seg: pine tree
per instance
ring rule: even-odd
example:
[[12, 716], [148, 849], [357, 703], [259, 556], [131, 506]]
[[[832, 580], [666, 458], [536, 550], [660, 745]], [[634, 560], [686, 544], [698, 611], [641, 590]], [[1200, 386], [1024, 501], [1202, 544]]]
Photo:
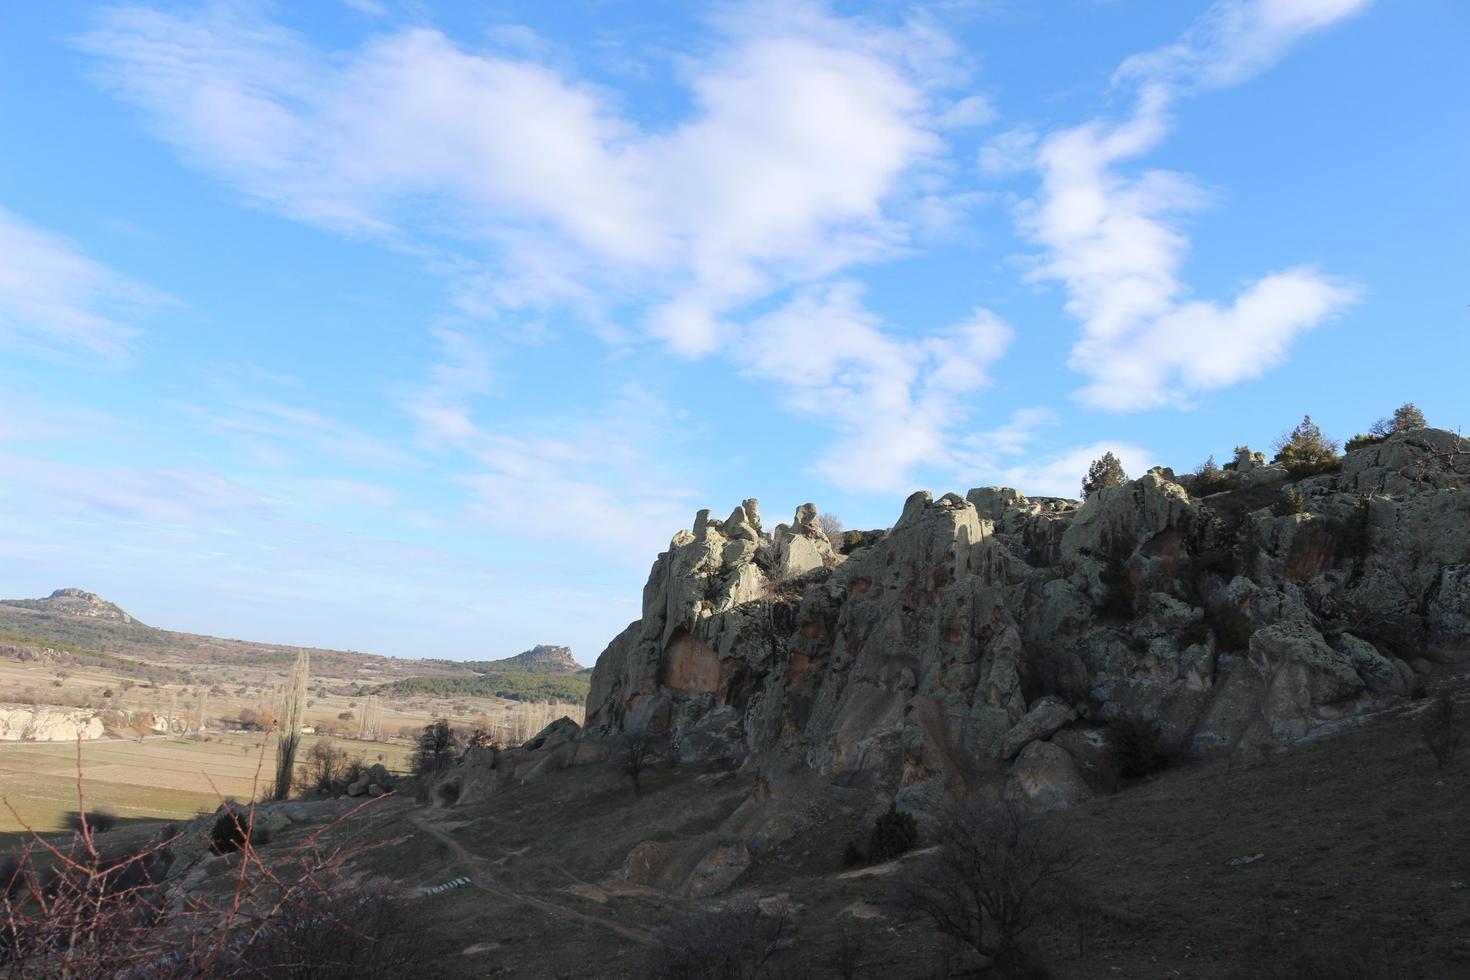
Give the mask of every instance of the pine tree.
[[1104, 487], [1118, 486], [1128, 481], [1128, 477], [1120, 462], [1114, 454], [1108, 451], [1100, 458], [1094, 461], [1090, 466], [1081, 488], [1084, 497]]
[[1288, 433], [1278, 438], [1274, 444], [1277, 453], [1273, 461], [1283, 465], [1296, 476], [1307, 476], [1325, 471], [1338, 461], [1336, 441], [1331, 439], [1306, 415], [1301, 423]]

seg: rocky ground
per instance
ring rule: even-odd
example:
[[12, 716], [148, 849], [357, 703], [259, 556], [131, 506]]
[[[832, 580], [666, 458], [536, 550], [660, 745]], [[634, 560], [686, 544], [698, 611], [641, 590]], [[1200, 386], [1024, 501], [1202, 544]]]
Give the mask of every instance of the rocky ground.
[[[1462, 823], [1470, 795], [1465, 759], [1441, 770], [1419, 740], [1418, 706], [1409, 704], [1368, 723], [1295, 745], [1262, 761], [1196, 764], [1167, 771], [1104, 798], [1049, 815], [1081, 840], [1087, 857], [1077, 872], [1090, 902], [1101, 910], [1082, 938], [1067, 921], [1046, 925], [1034, 935], [1058, 977], [1238, 978], [1263, 975], [1262, 962], [1283, 962], [1303, 950], [1369, 941], [1407, 977], [1452, 977], [1470, 970], [1470, 844]], [[362, 876], [383, 876], [416, 894], [467, 877], [469, 882], [412, 900], [429, 941], [425, 975], [452, 977], [644, 977], [658, 927], [690, 908], [711, 907], [742, 894], [791, 900], [797, 929], [784, 965], [803, 976], [834, 976], [833, 955], [861, 935], [861, 976], [912, 978], [945, 975], [947, 950], [926, 924], [902, 922], [884, 909], [894, 866], [854, 871], [842, 866], [842, 849], [874, 815], [866, 793], [801, 787], [806, 826], [768, 850], [755, 849], [739, 877], [722, 893], [698, 898], [685, 880], [660, 879], [632, 857], [652, 846], [674, 851], [729, 825], [758, 787], [756, 773], [682, 766], [650, 772], [640, 793], [606, 761], [540, 772], [537, 777], [449, 807], [386, 797], [350, 833], [373, 843], [354, 866]], [[346, 803], [327, 801], [300, 826], [280, 820], [281, 835], [266, 849], [285, 847]]]

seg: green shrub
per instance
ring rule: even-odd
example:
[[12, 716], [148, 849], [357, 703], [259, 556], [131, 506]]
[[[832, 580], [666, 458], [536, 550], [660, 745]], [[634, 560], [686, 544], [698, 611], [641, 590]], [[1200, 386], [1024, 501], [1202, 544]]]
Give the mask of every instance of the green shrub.
[[1359, 433], [1346, 441], [1344, 448], [1345, 453], [1350, 453], [1383, 442], [1386, 436]]
[[854, 840], [849, 840], [846, 845], [843, 854], [843, 864], [847, 867], [853, 867], [865, 863], [865, 855], [860, 845]]
[[1210, 635], [1210, 630], [1207, 624], [1203, 622], [1195, 622], [1185, 627], [1176, 637], [1176, 647], [1181, 650], [1194, 645], [1207, 643]]
[[1213, 625], [1218, 644], [1221, 650], [1232, 652], [1248, 650], [1250, 638], [1254, 631], [1250, 617], [1233, 606], [1217, 612], [1213, 617]]
[[1109, 721], [1106, 727], [1106, 737], [1115, 754], [1119, 776], [1126, 779], [1143, 777], [1166, 768], [1169, 761], [1161, 748], [1161, 727], [1157, 721], [1137, 716], [1120, 716]]
[[1279, 438], [1274, 444], [1277, 453], [1273, 461], [1285, 466], [1292, 475], [1298, 479], [1334, 470], [1340, 466], [1336, 441], [1329, 438], [1307, 415], [1299, 425]]
[[1128, 481], [1128, 477], [1117, 457], [1109, 451], [1090, 465], [1088, 472], [1081, 486], [1082, 494], [1084, 498], [1100, 488], [1118, 486]]
[[1286, 490], [1273, 506], [1273, 513], [1277, 516], [1290, 516], [1304, 513], [1306, 509], [1304, 496], [1296, 490]]
[[879, 863], [891, 860], [912, 849], [918, 843], [918, 827], [914, 816], [897, 809], [896, 805], [891, 804], [889, 809], [878, 818], [870, 834], [867, 855], [869, 861]]

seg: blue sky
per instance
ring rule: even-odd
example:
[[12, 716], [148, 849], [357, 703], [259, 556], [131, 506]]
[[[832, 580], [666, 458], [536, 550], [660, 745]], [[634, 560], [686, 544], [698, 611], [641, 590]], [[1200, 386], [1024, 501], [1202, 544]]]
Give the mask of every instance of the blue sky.
[[538, 642], [570, 643], [585, 663], [637, 612], [648, 564], [697, 510], [759, 496], [769, 527], [810, 499], [854, 527], [889, 526], [908, 492], [1010, 484], [1030, 494], [1072, 494], [1088, 460], [1113, 447], [1135, 473], [1157, 463], [1186, 470], [1243, 442], [1262, 448], [1306, 412], [1343, 439], [1410, 398], [1439, 426], [1470, 425], [1466, 69], [1470, 8], [1456, 0], [1088, 0], [841, 4], [323, 2], [317, 3], [6, 4], [0, 11], [0, 595], [33, 597], [67, 584], [95, 590], [156, 625], [254, 639], [442, 657], [506, 656]]

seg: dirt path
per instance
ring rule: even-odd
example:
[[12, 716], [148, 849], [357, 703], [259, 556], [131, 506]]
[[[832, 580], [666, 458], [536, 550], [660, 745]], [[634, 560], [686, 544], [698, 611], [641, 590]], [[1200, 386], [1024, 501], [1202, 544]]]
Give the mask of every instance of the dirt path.
[[653, 945], [653, 937], [650, 931], [572, 909], [553, 902], [518, 892], [496, 882], [489, 870], [489, 861], [471, 852], [440, 827], [436, 826], [422, 815], [414, 814], [409, 817], [411, 823], [445, 846], [468, 875], [472, 884], [485, 892], [535, 908], [554, 916], [564, 916], [607, 929], [641, 945], [648, 946]]

